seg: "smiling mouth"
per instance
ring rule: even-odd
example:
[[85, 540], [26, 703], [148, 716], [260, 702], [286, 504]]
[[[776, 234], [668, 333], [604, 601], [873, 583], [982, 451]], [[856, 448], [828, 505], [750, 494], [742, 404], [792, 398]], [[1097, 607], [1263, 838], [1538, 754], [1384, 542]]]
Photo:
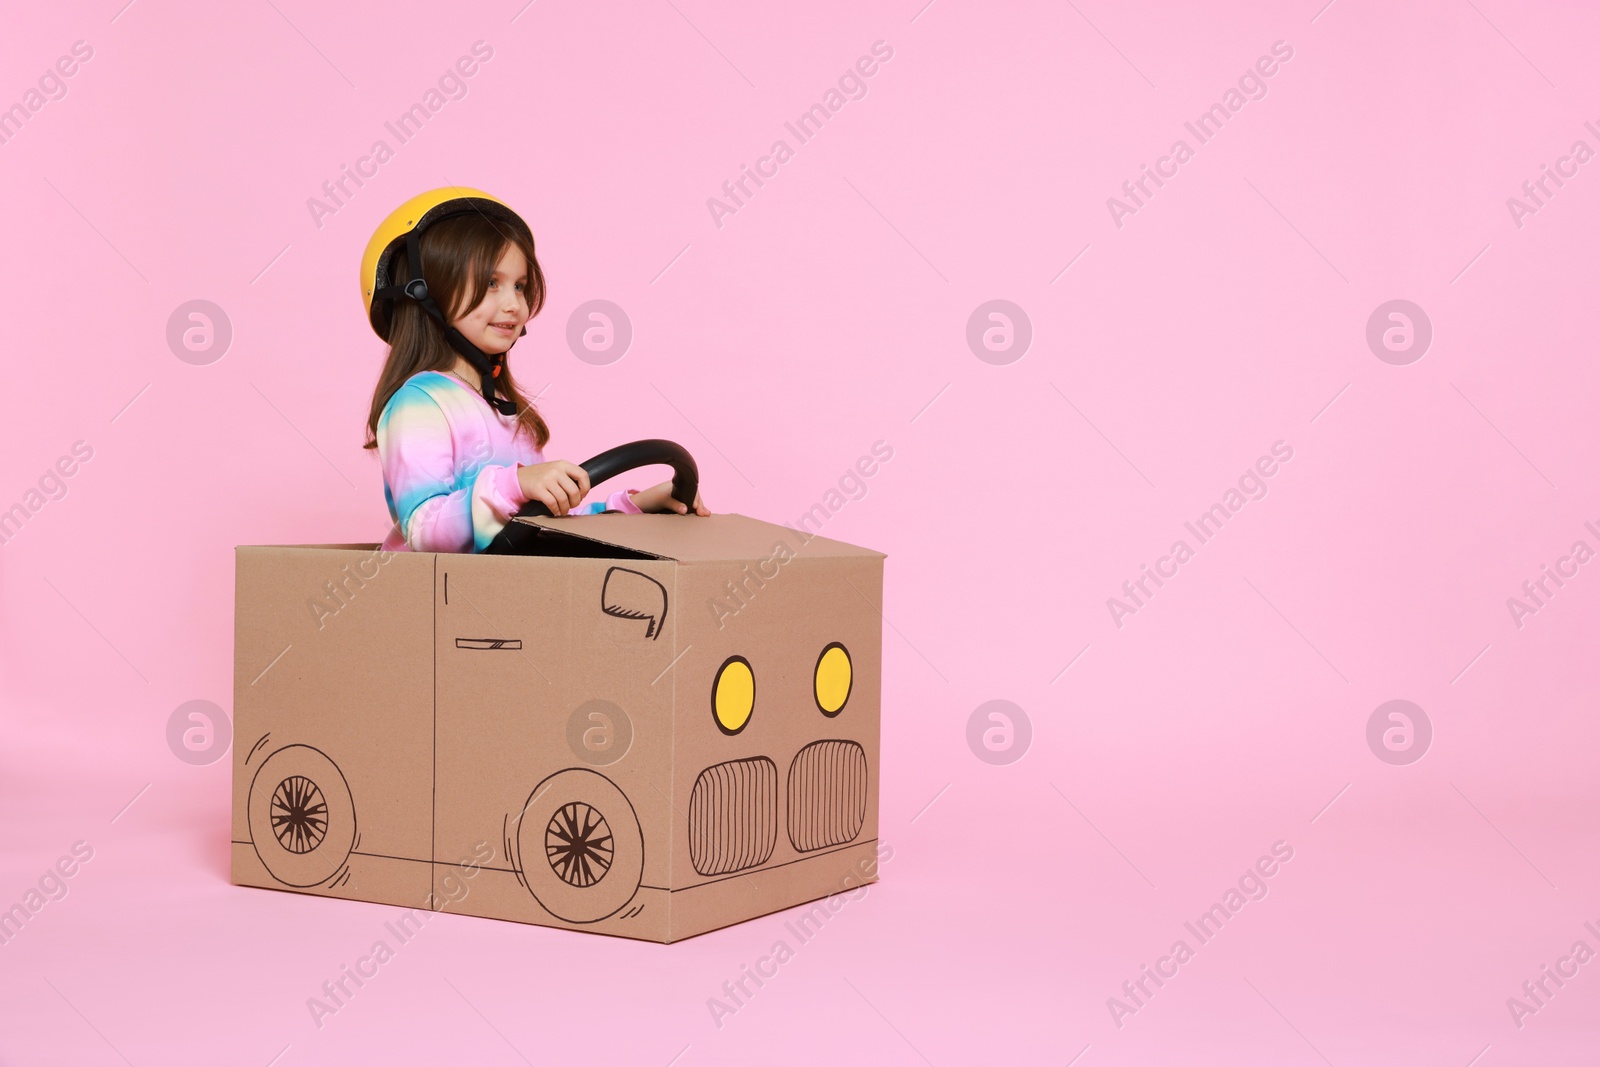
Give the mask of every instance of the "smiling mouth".
[[515, 324], [508, 324], [490, 323], [492, 329], [509, 334], [515, 332], [516, 328]]

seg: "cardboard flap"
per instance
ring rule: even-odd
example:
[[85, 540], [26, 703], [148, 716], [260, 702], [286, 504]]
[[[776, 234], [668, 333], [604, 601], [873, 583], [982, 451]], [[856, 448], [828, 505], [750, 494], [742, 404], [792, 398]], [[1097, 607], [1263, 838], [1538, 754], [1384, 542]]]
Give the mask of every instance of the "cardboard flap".
[[705, 562], [770, 558], [780, 541], [795, 555], [807, 557], [853, 557], [886, 558], [884, 553], [733, 513], [704, 516], [660, 513], [642, 514], [607, 513], [557, 517], [518, 517], [512, 521], [680, 562]]

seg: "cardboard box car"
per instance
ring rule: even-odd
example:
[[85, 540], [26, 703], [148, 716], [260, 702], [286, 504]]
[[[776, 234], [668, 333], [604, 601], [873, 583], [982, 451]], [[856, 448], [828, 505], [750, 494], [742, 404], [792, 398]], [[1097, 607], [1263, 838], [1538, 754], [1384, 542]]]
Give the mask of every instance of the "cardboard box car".
[[376, 544], [237, 547], [232, 878], [235, 884], [454, 912], [664, 942], [675, 941], [876, 881], [883, 553], [737, 515], [605, 514], [515, 519], [538, 527], [534, 555], [381, 552]]

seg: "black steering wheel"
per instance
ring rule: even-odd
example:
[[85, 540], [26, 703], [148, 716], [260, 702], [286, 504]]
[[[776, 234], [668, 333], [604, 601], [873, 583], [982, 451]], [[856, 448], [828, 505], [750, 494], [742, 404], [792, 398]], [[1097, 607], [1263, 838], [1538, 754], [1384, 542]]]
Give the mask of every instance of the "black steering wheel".
[[[698, 468], [692, 456], [680, 445], [664, 439], [645, 439], [617, 446], [591, 458], [580, 465], [588, 475], [591, 486], [604, 482], [628, 470], [655, 464], [669, 464], [673, 468], [672, 497], [692, 509], [698, 487]], [[483, 551], [487, 554], [524, 554], [538, 535], [538, 527], [512, 521], [508, 523]], [[541, 501], [533, 500], [523, 505], [517, 513], [519, 517], [550, 516], [552, 511]]]

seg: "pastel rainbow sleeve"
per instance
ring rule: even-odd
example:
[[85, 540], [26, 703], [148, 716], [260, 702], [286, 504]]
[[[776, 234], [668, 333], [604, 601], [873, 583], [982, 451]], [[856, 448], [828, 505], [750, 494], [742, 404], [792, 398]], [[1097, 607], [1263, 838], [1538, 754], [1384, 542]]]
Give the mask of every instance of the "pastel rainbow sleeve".
[[598, 514], [609, 510], [619, 512], [637, 514], [642, 512], [629, 498], [629, 494], [640, 492], [635, 489], [614, 491], [604, 502], [595, 502], [582, 505], [578, 508], [573, 510], [570, 514]]
[[409, 382], [394, 393], [380, 417], [376, 438], [391, 510], [407, 548], [414, 551], [460, 552], [481, 551], [522, 503], [513, 467], [490, 464], [472, 472], [456, 469], [454, 443], [448, 417], [424, 388]]

